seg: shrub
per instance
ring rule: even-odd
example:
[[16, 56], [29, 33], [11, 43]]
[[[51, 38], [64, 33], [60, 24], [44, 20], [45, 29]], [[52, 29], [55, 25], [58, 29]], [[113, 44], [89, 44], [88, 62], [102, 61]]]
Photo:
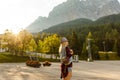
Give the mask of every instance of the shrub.
[[26, 65], [32, 67], [39, 68], [41, 65], [42, 64], [38, 61], [36, 61], [28, 60], [27, 62], [26, 60]]
[[47, 61], [45, 61], [44, 63], [43, 61], [43, 66], [51, 66], [51, 62]]
[[100, 51], [99, 54], [101, 60], [116, 60], [120, 58], [118, 57], [116, 52], [104, 52]]

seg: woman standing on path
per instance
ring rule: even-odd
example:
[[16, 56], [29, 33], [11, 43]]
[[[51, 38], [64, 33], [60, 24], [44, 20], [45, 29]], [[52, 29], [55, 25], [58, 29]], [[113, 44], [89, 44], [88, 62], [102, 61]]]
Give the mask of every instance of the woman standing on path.
[[[72, 58], [73, 52], [68, 46], [69, 44], [67, 38], [63, 37], [61, 40], [61, 45], [60, 43], [59, 51], [61, 62], [61, 80], [63, 77], [63, 80], [71, 80], [72, 74]], [[67, 62], [65, 60], [66, 58]]]

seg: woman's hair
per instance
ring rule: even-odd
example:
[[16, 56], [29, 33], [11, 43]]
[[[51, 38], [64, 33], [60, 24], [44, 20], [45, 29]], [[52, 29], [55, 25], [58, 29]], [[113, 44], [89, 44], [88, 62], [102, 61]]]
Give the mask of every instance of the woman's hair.
[[62, 49], [62, 44], [60, 44], [59, 49], [59, 53], [61, 53]]
[[61, 39], [61, 43], [59, 47], [59, 53], [61, 53], [63, 46], [65, 46], [67, 45], [63, 42], [68, 42], [67, 38], [66, 37], [62, 37]]

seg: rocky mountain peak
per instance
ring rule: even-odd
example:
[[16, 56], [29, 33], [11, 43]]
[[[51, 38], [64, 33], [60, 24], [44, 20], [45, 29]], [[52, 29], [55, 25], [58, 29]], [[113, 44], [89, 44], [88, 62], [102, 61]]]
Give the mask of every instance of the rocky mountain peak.
[[68, 1], [61, 3], [63, 4], [60, 4], [57, 6], [50, 12], [48, 17], [46, 18], [40, 17], [37, 19], [37, 23], [36, 21], [31, 24], [31, 25], [27, 27], [27, 31], [28, 30], [32, 32], [38, 32], [42, 30], [58, 24], [66, 22], [77, 19], [81, 18], [85, 18], [93, 20], [95, 20], [101, 17], [106, 16], [113, 14], [117, 14], [120, 13], [120, 2], [119, 4], [118, 0], [66, 0]]

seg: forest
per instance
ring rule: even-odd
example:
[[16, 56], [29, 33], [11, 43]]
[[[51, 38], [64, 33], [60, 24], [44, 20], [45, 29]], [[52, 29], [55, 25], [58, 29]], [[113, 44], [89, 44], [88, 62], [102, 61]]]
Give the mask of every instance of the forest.
[[[41, 32], [32, 34], [25, 30], [21, 30], [18, 34], [13, 34], [11, 31], [7, 30], [1, 35], [0, 36], [1, 43], [0, 44], [2, 49], [4, 49], [14, 55], [19, 55], [23, 56], [27, 53], [31, 52], [35, 52], [45, 54], [53, 54], [57, 56], [55, 57], [59, 57], [58, 51], [61, 37], [67, 37], [69, 41], [69, 47], [74, 50], [74, 55], [79, 55], [79, 59], [86, 60], [88, 57], [88, 53], [87, 49], [88, 45], [88, 40], [90, 40], [90, 47], [92, 55], [92, 58], [97, 60], [106, 59], [104, 60], [112, 59], [117, 60], [115, 59], [120, 59], [120, 19], [120, 14], [116, 15], [112, 15], [104, 17], [101, 18], [95, 21], [93, 21], [86, 19], [79, 19], [61, 24], [54, 26]], [[4, 43], [6, 44], [3, 44]]]
[[[108, 52], [116, 52], [116, 54], [119, 58], [120, 56], [120, 35], [119, 37], [120, 33], [120, 14], [116, 14], [118, 15], [112, 15], [103, 17], [95, 21], [93, 21], [86, 19], [79, 19], [72, 21], [57, 25], [54, 26], [43, 31], [44, 32], [52, 33], [56, 33], [60, 35], [61, 36], [65, 36], [69, 39], [70, 45], [71, 48], [74, 49], [75, 54], [79, 54], [79, 56], [83, 59], [87, 58], [87, 49], [86, 51], [87, 43], [87, 39], [90, 38], [91, 40], [91, 47], [94, 60], [95, 59], [100, 59], [100, 57], [98, 53], [100, 52], [98, 51], [102, 51], [107, 53]], [[106, 58], [108, 55], [106, 57], [106, 54], [105, 53]]]

